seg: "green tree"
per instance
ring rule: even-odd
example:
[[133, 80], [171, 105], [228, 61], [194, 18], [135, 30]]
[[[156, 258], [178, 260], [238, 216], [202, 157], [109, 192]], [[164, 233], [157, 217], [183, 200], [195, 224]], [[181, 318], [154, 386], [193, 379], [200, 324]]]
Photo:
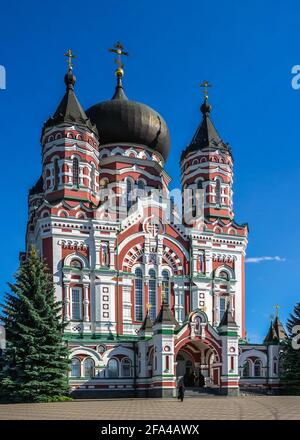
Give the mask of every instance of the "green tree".
[[0, 375], [0, 399], [7, 401], [29, 401], [34, 402], [63, 400], [68, 394], [68, 380], [67, 373], [69, 368], [68, 351], [62, 339], [64, 325], [61, 321], [61, 303], [57, 302], [55, 298], [53, 281], [46, 264], [39, 258], [33, 246], [25, 259], [20, 266], [19, 270], [15, 276], [15, 284], [9, 284], [11, 292], [5, 295], [1, 319], [4, 323], [6, 331], [6, 348], [2, 355], [2, 371]]
[[300, 394], [300, 339], [296, 340], [296, 333], [295, 326], [300, 326], [300, 302], [294, 308], [294, 313], [290, 315], [286, 326], [288, 330], [289, 337], [284, 343], [281, 354], [281, 371], [280, 376], [283, 387], [284, 393], [289, 394]]

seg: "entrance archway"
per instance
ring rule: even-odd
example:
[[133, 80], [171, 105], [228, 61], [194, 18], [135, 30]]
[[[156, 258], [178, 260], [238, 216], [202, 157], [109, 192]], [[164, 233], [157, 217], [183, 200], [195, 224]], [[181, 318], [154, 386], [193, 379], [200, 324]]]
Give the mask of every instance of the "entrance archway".
[[176, 378], [183, 377], [185, 386], [188, 387], [205, 388], [219, 388], [220, 384], [220, 368], [221, 366], [219, 356], [217, 351], [214, 347], [200, 339], [193, 340], [188, 340], [185, 345], [181, 345], [177, 353], [176, 360]]

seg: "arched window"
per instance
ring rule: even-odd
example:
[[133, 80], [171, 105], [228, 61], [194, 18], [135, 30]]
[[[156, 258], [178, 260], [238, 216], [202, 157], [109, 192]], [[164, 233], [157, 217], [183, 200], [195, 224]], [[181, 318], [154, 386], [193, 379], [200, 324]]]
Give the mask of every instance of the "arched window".
[[256, 360], [254, 363], [254, 376], [257, 377], [261, 377], [262, 375], [262, 364], [260, 360]]
[[130, 209], [132, 205], [132, 193], [133, 187], [132, 183], [130, 179], [127, 179], [126, 184], [126, 188], [127, 204], [127, 208]]
[[164, 301], [168, 304], [170, 304], [170, 282], [169, 273], [167, 270], [163, 270], [162, 273], [162, 279], [163, 277], [162, 284], [162, 297]]
[[102, 178], [100, 181], [100, 189], [106, 189], [108, 185], [109, 181], [108, 178]]
[[157, 287], [156, 278], [156, 274], [154, 269], [150, 269], [149, 272], [149, 296], [150, 314], [150, 318], [154, 321], [156, 317], [156, 293]]
[[201, 316], [196, 316], [195, 319], [195, 330], [196, 332], [200, 332], [201, 330], [201, 326], [202, 320]]
[[94, 374], [94, 369], [95, 365], [93, 359], [89, 358], [86, 358], [84, 361], [83, 365], [84, 367], [84, 377], [94, 377], [95, 373]]
[[273, 374], [277, 375], [278, 373], [277, 365], [278, 365], [277, 359], [275, 356], [273, 359]]
[[243, 377], [250, 377], [251, 375], [251, 365], [249, 360], [245, 361], [245, 362], [243, 366]]
[[91, 186], [92, 192], [95, 192], [95, 166], [96, 165], [92, 164], [91, 173]]
[[199, 257], [199, 271], [200, 273], [204, 273], [205, 271], [204, 257], [204, 253], [200, 252]]
[[216, 186], [215, 190], [216, 196], [215, 201], [216, 199], [216, 204], [221, 205], [221, 183], [219, 179], [217, 179], [216, 182]]
[[78, 158], [73, 158], [73, 184], [74, 186], [79, 187], [79, 163]]
[[203, 189], [203, 181], [202, 180], [198, 180], [197, 185], [197, 189]]
[[118, 365], [118, 361], [115, 359], [113, 358], [109, 360], [108, 365], [108, 370], [107, 368], [108, 373], [108, 377], [114, 378], [119, 376]]
[[137, 189], [138, 189], [137, 193], [138, 197], [143, 197], [145, 194], [145, 185], [144, 181], [140, 180], [138, 180], [137, 185]]
[[72, 320], [81, 320], [81, 290], [78, 288], [72, 288], [72, 296], [71, 294], [72, 301], [71, 305], [72, 315]]
[[220, 297], [220, 302], [219, 300], [220, 308], [220, 321], [221, 321], [225, 312], [226, 308], [226, 301], [225, 297]]
[[124, 358], [121, 363], [121, 375], [124, 377], [131, 377], [131, 363], [130, 359], [126, 358]]
[[141, 269], [137, 268], [135, 271], [135, 278], [134, 282], [135, 290], [135, 320], [138, 321], [142, 321], [143, 317], [143, 274]]
[[138, 184], [137, 185], [139, 190], [143, 190], [145, 189], [145, 185], [144, 181], [140, 180], [138, 180]]
[[59, 184], [59, 168], [58, 159], [56, 159], [58, 158], [54, 159], [54, 189], [57, 189]]
[[77, 358], [72, 358], [71, 365], [71, 376], [74, 377], [80, 377], [81, 375], [80, 360]]
[[72, 260], [70, 264], [71, 267], [78, 269], [82, 269], [82, 263], [78, 260]]
[[223, 271], [222, 270], [219, 274], [219, 278], [221, 278], [227, 281], [229, 280], [229, 276], [227, 272]]

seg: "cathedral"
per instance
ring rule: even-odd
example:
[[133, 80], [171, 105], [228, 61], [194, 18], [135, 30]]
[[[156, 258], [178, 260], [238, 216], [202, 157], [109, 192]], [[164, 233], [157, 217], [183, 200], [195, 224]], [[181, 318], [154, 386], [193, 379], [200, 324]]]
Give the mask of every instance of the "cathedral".
[[279, 345], [286, 335], [277, 314], [262, 344], [252, 344], [247, 341], [245, 327], [245, 255], [248, 237], [248, 226], [235, 221], [233, 205], [233, 158], [230, 146], [222, 140], [212, 121], [206, 81], [199, 125], [189, 145], [183, 149], [180, 160], [181, 196], [175, 203], [169, 188], [171, 179], [163, 167], [169, 156], [170, 138], [167, 124], [158, 112], [146, 105], [129, 99], [123, 87], [122, 47], [118, 42], [111, 51], [117, 54], [116, 86], [112, 98], [95, 104], [85, 111], [76, 97], [71, 51], [68, 51], [68, 70], [64, 78], [66, 90], [56, 110], [43, 126], [41, 138], [42, 171], [39, 179], [29, 192], [26, 250], [33, 244], [46, 261], [53, 278], [57, 299], [62, 305], [61, 315], [65, 325], [64, 340], [69, 349], [71, 365], [69, 375], [70, 392], [76, 397], [156, 397], [175, 396], [177, 379], [182, 377], [186, 387], [216, 394], [237, 395], [242, 390], [276, 393], [279, 387]]

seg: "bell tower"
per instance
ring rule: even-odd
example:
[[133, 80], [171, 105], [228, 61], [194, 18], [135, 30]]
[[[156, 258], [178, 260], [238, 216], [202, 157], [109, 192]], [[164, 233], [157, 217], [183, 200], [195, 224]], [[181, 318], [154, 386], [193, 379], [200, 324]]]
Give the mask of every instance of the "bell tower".
[[41, 141], [42, 145], [43, 175], [45, 199], [50, 202], [62, 199], [67, 200], [84, 201], [95, 207], [99, 200], [99, 173], [98, 132], [87, 117], [76, 96], [74, 90], [76, 79], [73, 73], [72, 59], [75, 57], [70, 49], [65, 55], [68, 57], [68, 71], [64, 79], [66, 86], [66, 92], [53, 116], [44, 124]]
[[[191, 205], [196, 214], [190, 223], [186, 225], [189, 232], [191, 249], [190, 275], [192, 280], [191, 293], [191, 306], [192, 310], [203, 309], [207, 313], [209, 321], [215, 328], [220, 324], [228, 305], [238, 327], [240, 336], [245, 334], [244, 312], [245, 302], [244, 293], [245, 289], [244, 264], [244, 258], [247, 241], [248, 228], [246, 224], [239, 225], [234, 221], [233, 202], [233, 161], [231, 149], [221, 138], [211, 119], [211, 111], [212, 107], [208, 101], [208, 91], [209, 83], [205, 80], [202, 85], [204, 89], [204, 99], [200, 108], [202, 115], [202, 119], [189, 145], [183, 152], [181, 158], [181, 174], [182, 190], [192, 190], [192, 202], [187, 205]], [[197, 209], [198, 200], [202, 201], [201, 209], [203, 217], [203, 222], [198, 224]], [[197, 190], [202, 190], [202, 198], [197, 197]]]

